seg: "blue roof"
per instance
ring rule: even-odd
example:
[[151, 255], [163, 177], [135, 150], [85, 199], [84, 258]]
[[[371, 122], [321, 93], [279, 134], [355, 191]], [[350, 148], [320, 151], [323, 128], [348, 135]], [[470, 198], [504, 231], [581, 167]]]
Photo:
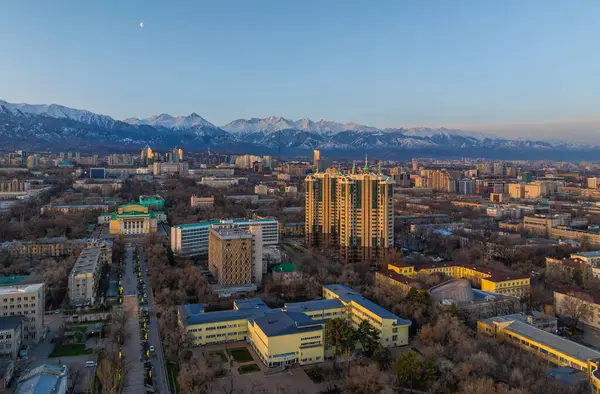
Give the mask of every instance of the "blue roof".
[[262, 218], [258, 219], [237, 219], [223, 220], [207, 221], [195, 223], [187, 224], [183, 224], [172, 226], [175, 228], [185, 229], [187, 228], [206, 227], [214, 225], [225, 224], [230, 224], [251, 223], [272, 222], [276, 222], [276, 219], [268, 218]]
[[553, 368], [546, 373], [551, 378], [558, 380], [570, 386], [578, 384], [582, 382], [587, 381], [587, 377], [582, 371], [569, 367], [564, 366], [562, 367], [557, 367]]
[[343, 307], [342, 303], [337, 299], [327, 299], [323, 300], [317, 300], [302, 302], [292, 303], [288, 303], [284, 304], [285, 311], [294, 312], [300, 312], [302, 313], [314, 311], [330, 309], [339, 308]]
[[302, 313], [286, 312], [279, 311], [274, 313], [270, 313], [260, 317], [253, 319], [253, 323], [257, 325], [267, 336], [276, 336], [307, 332], [318, 331], [322, 331], [322, 325], [325, 321], [321, 320], [315, 321]]
[[365, 298], [359, 293], [348, 287], [340, 284], [334, 284], [330, 285], [326, 285], [323, 287], [335, 293], [341, 300], [347, 303], [354, 302], [360, 305], [383, 319], [391, 319], [396, 320], [396, 325], [410, 325], [413, 323], [409, 320], [403, 319], [394, 314], [377, 304]]
[[202, 304], [185, 304], [187, 305], [183, 305], [179, 306], [179, 311], [183, 319], [187, 319], [188, 317], [203, 313], [204, 313], [205, 306]]
[[259, 298], [251, 298], [249, 299], [245, 299], [235, 300], [234, 302], [235, 306], [238, 310], [257, 309], [271, 309]]
[[268, 309], [245, 309], [241, 310], [229, 310], [201, 313], [185, 317], [184, 324], [187, 325], [203, 324], [210, 323], [228, 321], [243, 319], [247, 319], [254, 316], [263, 314], [269, 311]]
[[68, 368], [63, 365], [44, 364], [31, 370], [19, 379], [16, 394], [45, 394], [56, 393], [61, 385], [63, 379], [67, 379], [67, 374]]

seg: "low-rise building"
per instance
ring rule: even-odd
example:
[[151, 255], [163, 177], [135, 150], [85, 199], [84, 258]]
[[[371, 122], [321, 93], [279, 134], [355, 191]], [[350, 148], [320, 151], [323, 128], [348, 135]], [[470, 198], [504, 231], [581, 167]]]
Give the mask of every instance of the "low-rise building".
[[180, 325], [193, 336], [196, 345], [204, 345], [237, 341], [249, 341], [264, 364], [269, 367], [297, 364], [307, 364], [323, 362], [326, 354], [323, 325], [329, 320], [335, 318], [347, 319], [355, 327], [366, 319], [379, 333], [381, 345], [385, 347], [399, 346], [408, 344], [408, 329], [412, 322], [400, 318], [345, 286], [336, 284], [324, 286], [322, 300], [286, 304], [280, 309], [271, 309], [258, 298], [239, 300], [234, 301], [234, 310], [211, 312], [204, 312], [204, 307], [199, 305], [186, 305], [179, 308], [178, 317]]
[[215, 188], [226, 188], [239, 185], [241, 183], [245, 183], [247, 180], [247, 178], [228, 178], [208, 177], [204, 177], [197, 183], [207, 186]]
[[72, 305], [78, 307], [94, 305], [96, 301], [98, 285], [101, 277], [103, 263], [109, 263], [99, 247], [88, 247], [82, 251], [69, 275], [68, 282], [69, 297]]
[[205, 209], [212, 208], [214, 205], [214, 196], [208, 197], [197, 197], [193, 194], [190, 201], [192, 209], [193, 208], [198, 208]]
[[109, 205], [101, 204], [81, 204], [59, 205], [53, 205], [49, 204], [40, 208], [41, 214], [53, 213], [76, 214], [87, 212], [96, 213], [103, 212], [107, 212], [111, 208]]
[[558, 316], [566, 318], [574, 318], [578, 319], [578, 323], [600, 330], [600, 292], [594, 292], [588, 291], [572, 286], [553, 291], [555, 309]]
[[158, 220], [156, 214], [145, 206], [135, 203], [130, 203], [119, 206], [117, 212], [113, 212], [109, 220], [109, 232], [114, 235], [116, 234], [133, 235], [153, 233], [157, 231], [157, 226]]
[[0, 318], [0, 355], [9, 357], [13, 360], [16, 360], [18, 354], [23, 340], [23, 316], [4, 316]]
[[35, 258], [56, 257], [78, 255], [83, 248], [90, 246], [100, 246], [108, 248], [112, 248], [112, 241], [87, 238], [81, 239], [66, 239], [66, 237], [54, 237], [50, 238], [43, 238], [32, 241], [17, 241], [0, 243], [0, 253], [4, 253], [9, 255], [14, 258]]
[[48, 364], [44, 364], [31, 370], [19, 378], [15, 392], [15, 394], [47, 394], [67, 394], [68, 367], [66, 365]]

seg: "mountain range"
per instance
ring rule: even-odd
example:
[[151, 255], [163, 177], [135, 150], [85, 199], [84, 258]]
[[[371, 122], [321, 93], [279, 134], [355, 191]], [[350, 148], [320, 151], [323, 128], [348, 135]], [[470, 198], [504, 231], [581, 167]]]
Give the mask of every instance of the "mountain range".
[[275, 153], [280, 143], [283, 154], [306, 154], [313, 149], [321, 149], [333, 156], [344, 157], [363, 155], [365, 151], [377, 151], [382, 156], [401, 156], [405, 154], [435, 155], [449, 157], [472, 156], [498, 158], [551, 158], [565, 160], [572, 156], [581, 159], [596, 157], [600, 151], [599, 145], [581, 144], [562, 141], [550, 141], [501, 138], [490, 134], [443, 128], [379, 128], [352, 123], [341, 123], [323, 120], [315, 121], [308, 119], [292, 120], [280, 117], [238, 119], [219, 127], [195, 113], [185, 116], [172, 116], [164, 113], [144, 119], [132, 118], [117, 120], [109, 116], [53, 104], [47, 105], [15, 104], [0, 100], [0, 146], [10, 149], [23, 148], [31, 150], [40, 149], [77, 149], [81, 151], [109, 149], [136, 150], [147, 144], [157, 149], [170, 148], [178, 144], [188, 150], [209, 148], [224, 151], [242, 151], [252, 153]]

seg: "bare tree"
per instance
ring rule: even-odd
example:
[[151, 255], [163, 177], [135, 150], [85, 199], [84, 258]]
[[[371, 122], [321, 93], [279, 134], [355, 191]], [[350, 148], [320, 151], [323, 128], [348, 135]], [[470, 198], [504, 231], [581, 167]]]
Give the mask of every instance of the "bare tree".
[[205, 362], [204, 362], [194, 357], [181, 365], [179, 373], [177, 377], [177, 381], [181, 394], [203, 394], [212, 392], [213, 383], [215, 376], [214, 370]]
[[122, 359], [115, 355], [111, 355], [101, 360], [97, 368], [96, 373], [102, 385], [102, 392], [106, 394], [117, 394], [122, 392], [127, 374], [129, 371], [129, 364]]
[[591, 304], [593, 301], [590, 295], [582, 292], [575, 292], [571, 291], [564, 295], [557, 304], [557, 308], [558, 314], [568, 317], [570, 320], [570, 325], [573, 330], [579, 325], [579, 322], [589, 320], [593, 315], [593, 311]]

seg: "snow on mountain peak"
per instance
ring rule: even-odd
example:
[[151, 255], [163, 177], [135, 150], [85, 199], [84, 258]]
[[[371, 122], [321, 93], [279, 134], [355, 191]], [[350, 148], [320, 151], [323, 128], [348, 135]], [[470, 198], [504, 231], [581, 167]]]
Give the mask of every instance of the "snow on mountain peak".
[[139, 125], [149, 125], [155, 127], [162, 127], [170, 129], [185, 129], [197, 127], [203, 128], [201, 127], [217, 128], [213, 124], [207, 121], [195, 112], [194, 112], [187, 116], [174, 116], [164, 113], [158, 115], [154, 115], [144, 119], [132, 118], [125, 119], [124, 122]]

